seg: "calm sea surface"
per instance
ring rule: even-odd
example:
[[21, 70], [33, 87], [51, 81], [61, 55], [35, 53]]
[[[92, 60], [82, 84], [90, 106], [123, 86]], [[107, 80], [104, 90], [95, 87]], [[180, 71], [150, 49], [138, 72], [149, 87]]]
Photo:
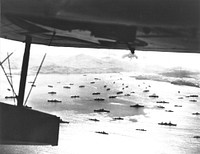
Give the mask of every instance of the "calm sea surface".
[[[200, 111], [200, 89], [194, 87], [173, 85], [169, 83], [147, 80], [137, 80], [126, 74], [115, 73], [117, 74], [98, 74], [64, 75], [57, 75], [53, 74], [45, 75], [39, 75], [36, 85], [33, 89], [27, 105], [34, 109], [60, 116], [63, 120], [71, 122], [68, 124], [60, 124], [59, 146], [40, 146], [6, 145], [0, 145], [0, 153], [11, 154], [62, 154], [66, 153], [71, 154], [104, 154], [102, 153], [111, 154], [131, 154], [135, 153], [144, 154], [196, 154], [200, 153], [200, 139], [194, 138], [194, 136], [200, 136], [200, 116], [191, 114]], [[5, 100], [4, 96], [10, 96], [11, 92], [7, 90], [8, 86], [1, 78], [0, 93], [0, 101], [14, 104], [13, 100]], [[94, 109], [106, 108], [111, 113], [94, 113]], [[157, 125], [161, 122], [171, 122], [178, 126], [169, 126]], [[62, 103], [50, 103], [46, 101], [50, 99], [56, 99], [62, 101]], [[16, 90], [18, 86], [19, 76], [14, 76], [15, 86]], [[132, 108], [129, 106], [136, 104], [144, 105], [144, 108]], [[94, 133], [97, 131], [105, 131], [109, 135]], [[163, 104], [155, 103], [158, 101], [166, 101], [170, 104]], [[33, 80], [35, 76], [28, 76], [28, 82]], [[153, 94], [159, 95], [159, 98], [149, 98]], [[106, 99], [103, 101], [95, 101], [94, 98], [101, 98]], [[88, 120], [92, 118], [99, 119], [99, 122]], [[199, 97], [186, 97], [192, 94], [198, 95]], [[117, 117], [121, 117], [124, 120], [113, 120]], [[47, 93], [53, 91], [57, 94], [51, 95]], [[93, 95], [94, 92], [99, 92], [101, 95]], [[27, 83], [27, 92], [31, 84]], [[70, 98], [75, 95], [79, 96], [79, 98]], [[62, 88], [65, 86], [70, 86], [70, 89]], [[116, 93], [120, 91], [124, 92], [121, 95]], [[166, 108], [158, 108], [159, 104]], [[109, 96], [118, 96], [115, 98], [109, 98]], [[79, 85], [83, 85], [86, 87], [80, 88]], [[171, 109], [174, 112], [166, 112]], [[48, 85], [54, 86], [51, 89]], [[149, 92], [144, 92], [144, 90], [149, 90]]]

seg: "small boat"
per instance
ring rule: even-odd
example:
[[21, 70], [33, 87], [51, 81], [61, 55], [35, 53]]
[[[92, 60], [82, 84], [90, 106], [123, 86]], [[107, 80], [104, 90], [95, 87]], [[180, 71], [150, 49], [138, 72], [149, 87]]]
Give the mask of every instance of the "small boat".
[[60, 118], [59, 124], [60, 123], [65, 123], [69, 124], [69, 122], [68, 121], [64, 121]]
[[115, 94], [123, 94], [123, 91], [119, 91]]
[[170, 122], [169, 123], [165, 122], [160, 122], [162, 123], [158, 123], [159, 125], [172, 126], [177, 126], [177, 124], [174, 124]]
[[53, 100], [48, 100], [48, 102], [57, 103], [61, 103], [62, 101], [55, 99], [51, 99]]
[[32, 107], [25, 105], [24, 107], [27, 109], [31, 110], [32, 108]]
[[104, 85], [104, 88], [108, 87], [106, 86], [108, 85]]
[[105, 89], [108, 91], [110, 91], [110, 88]]
[[107, 110], [106, 110], [102, 108], [103, 109], [98, 109], [93, 111], [96, 112], [104, 112], [109, 113], [111, 111]]
[[191, 102], [197, 102], [197, 100], [191, 99], [193, 100], [188, 100]]
[[90, 84], [94, 84], [96, 82], [91, 81], [93, 82], [90, 82]]
[[80, 85], [79, 88], [84, 88], [85, 86], [84, 85]]
[[63, 88], [70, 89], [72, 87], [68, 86], [63, 86]]
[[192, 138], [200, 139], [200, 136], [195, 136]]
[[95, 119], [90, 118], [89, 120], [92, 121], [99, 122], [101, 120]]
[[173, 112], [175, 111], [169, 110], [164, 110], [167, 112]]
[[129, 93], [136, 93], [133, 91], [131, 92]]
[[145, 106], [137, 104], [136, 104], [134, 105], [130, 105], [130, 107], [138, 108], [143, 107]]
[[102, 80], [99, 78], [94, 78], [94, 80]]
[[53, 91], [47, 93], [50, 94], [52, 95], [57, 93]]
[[93, 95], [100, 95], [100, 92], [95, 92], [93, 93], [91, 94]]
[[178, 99], [183, 99], [183, 97], [178, 97]]
[[158, 98], [159, 96], [155, 94], [151, 94], [153, 95], [149, 95], [149, 97], [154, 98]]
[[108, 133], [104, 131], [97, 131], [94, 133], [105, 134], [103, 135], [108, 135]]
[[5, 96], [5, 99], [15, 99], [17, 97], [13, 96]]
[[200, 115], [200, 113], [198, 112], [194, 113], [191, 114], [193, 115]]
[[143, 92], [149, 92], [149, 90], [143, 90]]
[[135, 130], [142, 131], [146, 131], [148, 130], [142, 129], [137, 129]]
[[109, 96], [109, 98], [116, 98], [118, 96]]
[[124, 120], [124, 118], [120, 117], [114, 117], [113, 120]]
[[157, 106], [157, 108], [166, 108], [163, 106]]
[[169, 104], [169, 102], [163, 101], [157, 101], [156, 103]]
[[81, 96], [76, 95], [72, 95], [71, 98], [79, 98]]
[[123, 96], [132, 96], [130, 94], [126, 94]]
[[71, 85], [75, 85], [72, 83], [68, 84]]
[[130, 86], [125, 86], [125, 88], [128, 88]]
[[104, 101], [106, 99], [102, 98], [96, 98], [93, 100], [98, 101]]
[[174, 107], [182, 107], [182, 105], [174, 105]]
[[53, 86], [52, 85], [48, 85], [48, 87], [53, 88]]
[[187, 97], [198, 97], [198, 95], [192, 94], [194, 95], [190, 95]]

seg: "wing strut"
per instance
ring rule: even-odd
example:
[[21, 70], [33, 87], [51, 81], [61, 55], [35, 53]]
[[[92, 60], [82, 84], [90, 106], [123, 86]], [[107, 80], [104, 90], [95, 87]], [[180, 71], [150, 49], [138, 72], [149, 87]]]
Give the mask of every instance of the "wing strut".
[[36, 81], [38, 75], [42, 66], [46, 56], [46, 52], [39, 67], [34, 80], [32, 84], [28, 94], [25, 101], [24, 106], [25, 106], [29, 97], [33, 87]]
[[24, 96], [26, 83], [28, 69], [29, 59], [30, 54], [30, 50], [32, 39], [32, 37], [30, 36], [26, 36], [25, 45], [25, 49], [23, 59], [21, 70], [21, 77], [20, 82], [19, 91], [17, 99], [17, 106], [19, 107], [23, 107]]

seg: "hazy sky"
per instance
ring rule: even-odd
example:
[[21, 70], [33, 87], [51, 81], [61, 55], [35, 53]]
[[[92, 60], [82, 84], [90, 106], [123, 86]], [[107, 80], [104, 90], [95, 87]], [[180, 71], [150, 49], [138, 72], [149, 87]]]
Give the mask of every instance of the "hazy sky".
[[[129, 52], [128, 50], [122, 50], [94, 49], [76, 48], [56, 47], [52, 47], [41, 45], [36, 45], [32, 44], [31, 47], [31, 57], [36, 60], [34, 61], [39, 64], [45, 52], [47, 55], [46, 61], [47, 60], [55, 61], [58, 64], [60, 59], [68, 58], [68, 57], [80, 54], [85, 54], [99, 58], [108, 56], [111, 57], [119, 59], [125, 61], [131, 62], [134, 64], [145, 66], [150, 66], [155, 65], [169, 68], [172, 67], [181, 67], [185, 69], [193, 70], [197, 70], [200, 71], [200, 54], [196, 54], [176, 53], [172, 53], [152, 52], [148, 52], [136, 51], [136, 55], [138, 56], [138, 59], [134, 59], [130, 60], [129, 58], [123, 58], [122, 59], [123, 55], [130, 53]], [[13, 52], [15, 53], [11, 56], [15, 59], [21, 60], [23, 56], [24, 50], [24, 43], [13, 41], [2, 39], [0, 39], [0, 58], [1, 62], [6, 56], [8, 51], [9, 53]]]

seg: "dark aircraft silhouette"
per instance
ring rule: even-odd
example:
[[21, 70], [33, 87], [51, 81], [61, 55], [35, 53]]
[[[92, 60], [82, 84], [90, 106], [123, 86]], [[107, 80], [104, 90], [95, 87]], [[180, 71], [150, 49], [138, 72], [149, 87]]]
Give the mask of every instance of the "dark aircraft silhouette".
[[200, 32], [199, 28], [200, 18], [200, 0], [39, 0], [1, 0], [1, 30], [0, 37], [13, 40], [24, 42], [29, 35], [32, 38], [31, 43], [41, 44], [55, 46], [77, 47], [92, 48], [123, 49], [129, 49], [133, 52], [136, 50], [176, 52], [200, 53]]
[[200, 0], [1, 0], [0, 5], [1, 18], [0, 19], [0, 37], [2, 38], [25, 42], [25, 48], [21, 72], [21, 76], [18, 95], [16, 95], [17, 101], [17, 106], [5, 104], [0, 102], [0, 144], [38, 144], [47, 145], [45, 144], [58, 145], [58, 139], [60, 118], [55, 116], [33, 110], [24, 106], [24, 98], [30, 51], [30, 47], [32, 43], [54, 46], [89, 48], [124, 49], [129, 49], [132, 54], [126, 56], [131, 58], [134, 57], [134, 50], [174, 52], [200, 53], [200, 31], [199, 27], [200, 19]]

